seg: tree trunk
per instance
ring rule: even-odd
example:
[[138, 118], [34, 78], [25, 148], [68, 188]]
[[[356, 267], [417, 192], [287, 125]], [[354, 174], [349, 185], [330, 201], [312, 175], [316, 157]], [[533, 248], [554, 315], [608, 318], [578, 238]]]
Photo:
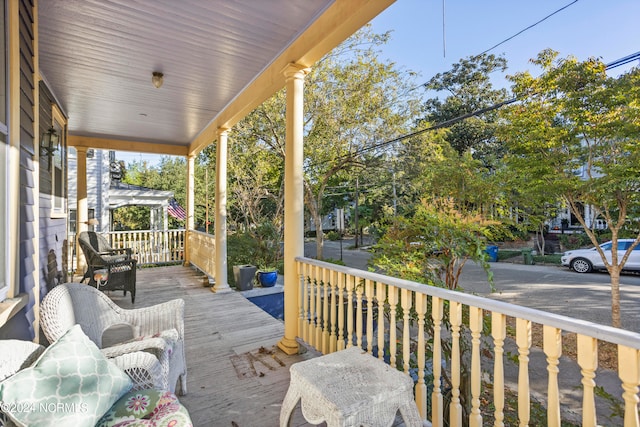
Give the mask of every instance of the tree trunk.
[[611, 293], [612, 299], [611, 303], [612, 317], [612, 326], [614, 327], [621, 328], [620, 307], [620, 269], [617, 265], [613, 265], [609, 271], [610, 275], [611, 283]]

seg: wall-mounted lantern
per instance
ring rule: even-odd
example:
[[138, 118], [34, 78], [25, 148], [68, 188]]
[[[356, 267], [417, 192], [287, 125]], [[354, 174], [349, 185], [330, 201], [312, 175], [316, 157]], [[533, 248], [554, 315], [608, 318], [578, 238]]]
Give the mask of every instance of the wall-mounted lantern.
[[48, 154], [50, 157], [57, 149], [59, 140], [59, 136], [57, 132], [52, 125], [43, 135], [41, 142], [41, 148], [42, 152]]

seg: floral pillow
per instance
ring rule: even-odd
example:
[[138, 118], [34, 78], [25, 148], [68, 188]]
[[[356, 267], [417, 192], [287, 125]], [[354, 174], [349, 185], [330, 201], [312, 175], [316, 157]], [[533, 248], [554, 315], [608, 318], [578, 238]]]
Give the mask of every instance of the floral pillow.
[[172, 392], [150, 389], [131, 391], [119, 399], [97, 424], [96, 427], [138, 427], [149, 426], [160, 427], [164, 426], [191, 427], [192, 423], [187, 410], [180, 403]]

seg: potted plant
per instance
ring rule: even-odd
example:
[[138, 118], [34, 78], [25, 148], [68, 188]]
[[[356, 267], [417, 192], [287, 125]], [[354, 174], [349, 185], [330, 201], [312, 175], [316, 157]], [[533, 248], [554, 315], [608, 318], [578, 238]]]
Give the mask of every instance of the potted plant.
[[281, 254], [280, 235], [278, 227], [272, 222], [264, 222], [255, 229], [256, 259], [256, 264], [259, 266], [257, 274], [257, 281], [264, 287], [270, 287], [275, 285], [277, 278], [278, 270], [277, 266], [282, 257]]
[[257, 279], [259, 283], [262, 287], [272, 287], [276, 284], [278, 272], [276, 268], [272, 266], [268, 266], [262, 265], [264, 266], [260, 266], [257, 272]]

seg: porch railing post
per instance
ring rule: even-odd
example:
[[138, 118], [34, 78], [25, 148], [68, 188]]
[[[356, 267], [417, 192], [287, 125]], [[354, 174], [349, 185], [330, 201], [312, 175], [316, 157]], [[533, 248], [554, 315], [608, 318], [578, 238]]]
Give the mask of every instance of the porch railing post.
[[186, 204], [187, 218], [185, 224], [184, 255], [184, 265], [186, 266], [190, 265], [190, 233], [194, 226], [194, 199], [195, 195], [194, 184], [195, 180], [194, 176], [195, 160], [195, 155], [189, 155], [187, 158], [187, 177], [186, 200]]
[[304, 230], [303, 175], [303, 91], [304, 77], [310, 70], [299, 64], [289, 64], [283, 71], [286, 78], [286, 129], [284, 201], [285, 206], [284, 217], [284, 300], [285, 311], [284, 315], [285, 327], [284, 336], [277, 346], [288, 354], [294, 354], [298, 352], [298, 345], [296, 338], [299, 334], [298, 327], [299, 321], [298, 317], [299, 281], [295, 260], [299, 256], [304, 256], [304, 245], [303, 234]]
[[[77, 157], [76, 179], [77, 191], [76, 204], [77, 202], [76, 213], [76, 235], [88, 230], [88, 226], [87, 183], [86, 162], [87, 147], [76, 147]], [[86, 267], [86, 262], [82, 251], [76, 238], [76, 247], [77, 265], [76, 274], [83, 275]]]
[[216, 216], [215, 219], [215, 284], [212, 290], [213, 292], [230, 291], [227, 275], [227, 227], [226, 223], [227, 217], [227, 145], [228, 129], [224, 128], [219, 128], [218, 133], [216, 160], [216, 174], [215, 207]]

